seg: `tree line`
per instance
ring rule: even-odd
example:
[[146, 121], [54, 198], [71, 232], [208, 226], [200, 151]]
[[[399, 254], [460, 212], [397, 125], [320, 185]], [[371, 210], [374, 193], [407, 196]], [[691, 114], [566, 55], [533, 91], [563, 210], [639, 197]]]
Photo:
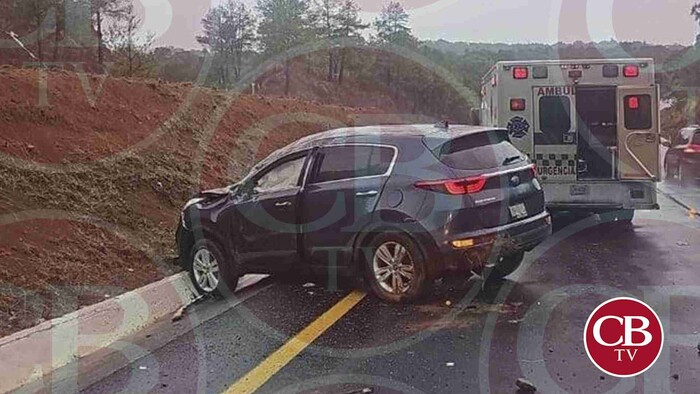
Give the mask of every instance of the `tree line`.
[[[91, 31], [97, 42], [90, 49], [100, 70], [118, 76], [154, 77], [175, 81], [202, 81], [209, 86], [220, 88], [240, 88], [251, 82], [264, 82], [272, 77], [282, 80], [279, 94], [296, 95], [301, 88], [320, 86], [314, 94], [333, 96], [370, 87], [372, 91], [355, 94], [367, 96], [367, 105], [376, 105], [371, 95], [379, 91], [398, 103], [401, 110], [459, 121], [467, 121], [470, 107], [477, 104], [482, 75], [498, 60], [512, 60], [614, 57], [654, 57], [660, 71], [657, 76], [665, 98], [685, 100], [686, 94], [678, 91], [700, 84], [699, 50], [695, 47], [647, 44], [640, 42], [563, 43], [555, 44], [499, 44], [453, 43], [445, 41], [420, 41], [413, 34], [408, 13], [398, 0], [388, 3], [374, 20], [365, 22], [360, 17], [361, 8], [354, 0], [259, 0], [250, 7], [237, 0], [229, 0], [211, 9], [202, 20], [202, 31], [196, 38], [203, 50], [185, 50], [174, 48], [153, 48], [153, 37], [142, 32], [142, 22], [134, 7], [133, 0], [25, 0], [14, 2], [12, 23], [22, 23], [37, 32], [36, 44], [31, 47], [40, 62], [56, 60], [66, 21], [64, 10], [65, 1], [80, 2], [89, 10]], [[700, 23], [700, 2], [689, 11]], [[47, 27], [43, 22], [53, 12], [56, 25]], [[0, 14], [0, 29], [10, 29]], [[345, 104], [341, 96], [336, 103]]]
[[[61, 42], [65, 39], [69, 21], [65, 11], [68, 1], [71, 8], [85, 11], [89, 19], [89, 40], [94, 39], [94, 45], [84, 45], [88, 47], [94, 47], [94, 60], [98, 66], [95, 71], [107, 72], [119, 76], [155, 76], [155, 64], [153, 54], [153, 36], [140, 31], [144, 22], [132, 0], [24, 0], [12, 2], [12, 6], [5, 15], [0, 15], [0, 33], [18, 40], [15, 31], [29, 31], [34, 33], [30, 43], [20, 43], [32, 58], [41, 64], [60, 61]], [[75, 40], [76, 36], [69, 39]]]

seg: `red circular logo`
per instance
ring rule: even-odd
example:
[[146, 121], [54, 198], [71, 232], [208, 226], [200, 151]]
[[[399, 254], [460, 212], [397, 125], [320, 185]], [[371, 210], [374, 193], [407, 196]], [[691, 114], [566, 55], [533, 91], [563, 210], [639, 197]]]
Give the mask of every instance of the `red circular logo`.
[[617, 377], [631, 377], [643, 373], [655, 363], [661, 352], [664, 339], [663, 328], [657, 314], [645, 303], [635, 299], [622, 297], [606, 301], [595, 309], [588, 319], [584, 332], [584, 344], [588, 355], [591, 360], [599, 369], [608, 374]]

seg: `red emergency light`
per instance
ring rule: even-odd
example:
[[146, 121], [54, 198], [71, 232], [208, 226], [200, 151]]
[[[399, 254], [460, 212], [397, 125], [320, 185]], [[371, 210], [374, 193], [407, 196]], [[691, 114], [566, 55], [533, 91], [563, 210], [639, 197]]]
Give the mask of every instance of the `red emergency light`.
[[527, 67], [514, 67], [513, 70], [513, 78], [518, 80], [527, 79], [529, 76], [529, 71]]
[[640, 73], [640, 71], [639, 66], [635, 65], [625, 65], [623, 69], [623, 75], [628, 78], [634, 78], [639, 77]]
[[512, 98], [510, 101], [510, 105], [511, 111], [524, 111], [526, 108], [526, 100], [522, 98]]
[[635, 96], [630, 96], [627, 101], [628, 107], [631, 110], [638, 110], [640, 106], [639, 97]]

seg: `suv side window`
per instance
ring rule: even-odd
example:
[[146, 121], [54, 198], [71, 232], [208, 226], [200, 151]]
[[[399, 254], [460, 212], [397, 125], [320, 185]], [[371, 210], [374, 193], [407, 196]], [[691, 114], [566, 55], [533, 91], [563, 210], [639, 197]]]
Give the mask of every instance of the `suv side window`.
[[394, 159], [395, 153], [394, 148], [376, 146], [356, 145], [326, 147], [320, 151], [315, 162], [313, 172], [312, 183], [318, 183], [335, 181], [370, 176], [379, 176], [387, 174]]
[[302, 177], [302, 171], [306, 160], [306, 156], [302, 156], [297, 158], [279, 163], [275, 165], [255, 181], [253, 190], [257, 193], [266, 193], [288, 189], [300, 186]]
[[700, 130], [696, 130], [693, 134], [692, 138], [690, 142], [691, 144], [696, 145], [700, 145]]

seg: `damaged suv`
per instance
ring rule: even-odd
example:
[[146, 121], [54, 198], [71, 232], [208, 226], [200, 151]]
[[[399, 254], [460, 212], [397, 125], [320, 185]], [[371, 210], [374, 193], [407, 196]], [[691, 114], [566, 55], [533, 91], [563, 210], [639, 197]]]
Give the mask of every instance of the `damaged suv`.
[[319, 274], [362, 275], [375, 295], [388, 302], [410, 301], [419, 298], [435, 279], [450, 273], [483, 273], [491, 277], [502, 278], [514, 272], [523, 260], [523, 256], [551, 234], [551, 219], [545, 208], [543, 191], [536, 177], [534, 165], [509, 142], [507, 131], [493, 128], [462, 126], [407, 125], [340, 129], [309, 136], [275, 152], [258, 164], [241, 182], [223, 189], [204, 192], [185, 206], [177, 235], [181, 263], [200, 292], [217, 293], [234, 288], [240, 276], [247, 273], [294, 275], [304, 271]]

